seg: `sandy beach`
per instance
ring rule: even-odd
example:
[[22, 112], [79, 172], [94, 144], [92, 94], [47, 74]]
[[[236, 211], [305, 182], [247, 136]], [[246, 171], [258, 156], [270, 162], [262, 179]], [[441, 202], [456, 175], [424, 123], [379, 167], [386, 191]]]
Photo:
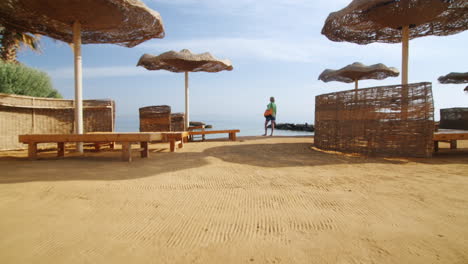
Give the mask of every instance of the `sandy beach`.
[[53, 152], [40, 154], [41, 160], [29, 161], [26, 157], [27, 151], [0, 152], [0, 263], [468, 263], [468, 141], [459, 143], [460, 150], [448, 150], [448, 144], [442, 144], [440, 153], [429, 159], [373, 158], [324, 152], [313, 149], [313, 137], [241, 137], [237, 142], [223, 141], [193, 142], [174, 153], [169, 152], [165, 143], [152, 145], [149, 159], [140, 159], [136, 152], [132, 163], [121, 162], [119, 151], [86, 152], [84, 157], [69, 153], [63, 158], [55, 158]]

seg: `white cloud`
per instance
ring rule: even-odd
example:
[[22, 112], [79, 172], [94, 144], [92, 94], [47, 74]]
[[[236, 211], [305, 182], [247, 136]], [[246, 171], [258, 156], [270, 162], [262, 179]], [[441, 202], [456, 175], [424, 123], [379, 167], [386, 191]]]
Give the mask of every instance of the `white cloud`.
[[[117, 77], [140, 76], [153, 76], [156, 74], [170, 74], [166, 71], [149, 71], [142, 67], [130, 66], [111, 66], [109, 67], [87, 67], [83, 68], [83, 78], [86, 79], [96, 78]], [[67, 67], [63, 68], [47, 70], [45, 71], [54, 79], [65, 79], [74, 78], [74, 67]]]

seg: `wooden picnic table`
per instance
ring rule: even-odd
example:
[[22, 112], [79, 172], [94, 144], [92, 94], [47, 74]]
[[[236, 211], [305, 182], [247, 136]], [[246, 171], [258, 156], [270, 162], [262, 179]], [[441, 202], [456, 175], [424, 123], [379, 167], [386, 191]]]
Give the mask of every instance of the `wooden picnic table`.
[[28, 156], [31, 160], [37, 158], [38, 151], [37, 146], [40, 143], [57, 143], [57, 157], [63, 157], [65, 153], [65, 143], [74, 143], [78, 142], [89, 143], [93, 143], [98, 146], [101, 144], [112, 143], [122, 144], [122, 160], [127, 161], [132, 161], [131, 153], [132, 149], [130, 144], [135, 143], [139, 143], [140, 147], [139, 151], [142, 158], [147, 158], [149, 154], [148, 144], [152, 142], [169, 142], [170, 146], [170, 151], [174, 153], [176, 144], [182, 149], [184, 142], [188, 142], [188, 132], [161, 132], [125, 133], [103, 132], [92, 132], [94, 133], [78, 134], [28, 134], [19, 136], [19, 142], [21, 142], [28, 145]]

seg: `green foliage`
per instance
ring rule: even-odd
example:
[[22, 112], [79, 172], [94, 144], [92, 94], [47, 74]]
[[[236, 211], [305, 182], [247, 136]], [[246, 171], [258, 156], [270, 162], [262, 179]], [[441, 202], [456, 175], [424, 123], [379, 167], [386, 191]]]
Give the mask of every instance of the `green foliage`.
[[62, 98], [58, 91], [53, 88], [50, 77], [44, 72], [19, 64], [0, 62], [0, 93], [23, 95], [39, 97]]

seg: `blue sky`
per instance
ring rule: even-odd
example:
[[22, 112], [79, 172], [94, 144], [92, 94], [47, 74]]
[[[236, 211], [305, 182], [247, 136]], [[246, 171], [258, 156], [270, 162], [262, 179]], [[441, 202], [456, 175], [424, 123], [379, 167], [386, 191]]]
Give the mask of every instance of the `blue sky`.
[[[184, 75], [165, 71], [149, 71], [135, 64], [144, 52], [156, 55], [166, 51], [186, 48], [196, 53], [209, 52], [218, 58], [231, 60], [235, 70], [216, 73], [190, 73], [190, 108], [192, 117], [200, 119], [208, 115], [218, 115], [226, 119], [256, 119], [261, 117], [270, 96], [275, 96], [278, 107], [278, 122], [313, 122], [316, 95], [355, 88], [352, 84], [334, 82], [324, 83], [316, 79], [325, 68], [338, 69], [357, 61], [367, 64], [383, 63], [401, 69], [401, 44], [378, 44], [360, 45], [343, 42], [332, 42], [320, 33], [324, 22], [329, 13], [345, 7], [350, 1], [345, 0], [172, 0], [143, 0], [147, 5], [161, 14], [166, 32], [166, 38], [149, 40], [131, 49], [115, 45], [92, 44], [82, 45], [83, 65], [83, 98], [88, 99], [110, 98], [116, 101], [118, 117], [138, 117], [138, 108], [153, 105], [170, 105], [173, 112], [184, 112]], [[438, 84], [437, 78], [450, 72], [466, 72], [468, 57], [466, 50], [468, 39], [468, 32], [444, 37], [427, 37], [410, 40], [409, 82], [429, 81], [433, 86], [436, 120], [440, 108], [468, 107], [468, 94], [463, 92], [464, 85]], [[42, 37], [42, 54], [25, 51], [20, 53], [19, 60], [28, 65], [46, 71], [51, 77], [55, 88], [67, 99], [74, 99], [73, 54], [68, 44]], [[377, 81], [360, 81], [360, 87], [400, 84], [400, 77]]]

